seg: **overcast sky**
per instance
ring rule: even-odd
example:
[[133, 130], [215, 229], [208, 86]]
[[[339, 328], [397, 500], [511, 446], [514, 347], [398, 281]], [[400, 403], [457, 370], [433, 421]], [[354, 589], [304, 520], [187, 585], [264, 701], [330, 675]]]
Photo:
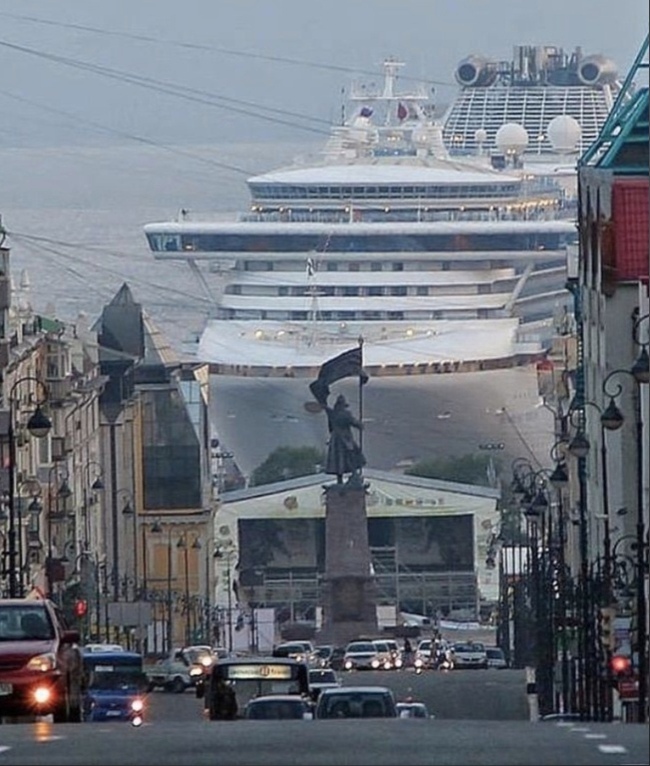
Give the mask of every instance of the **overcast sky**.
[[[472, 53], [509, 60], [514, 44], [551, 44], [572, 52], [579, 45], [585, 54], [600, 52], [612, 58], [623, 75], [629, 70], [648, 30], [647, 0], [356, 0], [49, 0], [0, 0], [0, 54], [2, 111], [0, 147], [129, 141], [138, 138], [155, 142], [204, 142], [316, 139], [340, 113], [341, 89], [348, 86], [355, 72], [376, 72], [383, 58], [393, 55], [405, 62], [404, 77], [422, 78], [436, 89], [436, 101], [446, 103], [455, 90], [454, 70], [459, 60]], [[302, 124], [303, 129], [287, 126], [286, 122]]]

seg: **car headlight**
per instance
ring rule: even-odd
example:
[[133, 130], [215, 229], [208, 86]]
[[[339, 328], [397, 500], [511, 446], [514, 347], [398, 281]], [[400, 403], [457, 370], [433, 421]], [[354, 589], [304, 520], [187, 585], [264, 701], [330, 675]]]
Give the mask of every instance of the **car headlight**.
[[26, 667], [29, 670], [45, 672], [51, 671], [55, 669], [57, 665], [56, 657], [54, 653], [44, 653], [46, 654], [37, 655], [33, 657], [27, 662]]
[[380, 663], [377, 659], [373, 659], [371, 662], [371, 666], [375, 669], [379, 667]]
[[212, 660], [209, 656], [204, 656], [201, 660], [201, 665], [206, 668], [211, 666], [212, 664]]
[[350, 669], [354, 666], [353, 665], [352, 661], [348, 659], [348, 660], [345, 661], [344, 666], [345, 668], [349, 670]]
[[131, 708], [133, 711], [138, 713], [142, 711], [144, 707], [144, 703], [141, 699], [137, 698], [138, 699], [134, 699], [131, 703]]
[[396, 668], [401, 668], [403, 664], [402, 660], [400, 659], [395, 659], [394, 664]]
[[422, 667], [423, 663], [423, 661], [421, 658], [417, 658], [414, 662], [415, 667], [420, 668], [418, 667]]
[[189, 669], [189, 674], [191, 677], [195, 677], [202, 676], [204, 672], [202, 667], [198, 666], [194, 666]]

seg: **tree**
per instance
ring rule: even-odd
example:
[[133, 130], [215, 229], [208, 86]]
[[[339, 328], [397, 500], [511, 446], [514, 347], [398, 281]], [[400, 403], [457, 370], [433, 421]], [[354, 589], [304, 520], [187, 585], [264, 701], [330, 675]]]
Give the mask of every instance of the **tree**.
[[257, 486], [272, 483], [302, 476], [315, 474], [321, 471], [325, 461], [325, 455], [323, 451], [311, 446], [292, 447], [284, 446], [276, 449], [251, 474], [249, 486]]
[[437, 459], [433, 458], [420, 461], [405, 471], [406, 474], [460, 483], [484, 486], [490, 486], [489, 471], [491, 460], [496, 474], [498, 476], [500, 466], [491, 455], [476, 455], [471, 454], [462, 456]]

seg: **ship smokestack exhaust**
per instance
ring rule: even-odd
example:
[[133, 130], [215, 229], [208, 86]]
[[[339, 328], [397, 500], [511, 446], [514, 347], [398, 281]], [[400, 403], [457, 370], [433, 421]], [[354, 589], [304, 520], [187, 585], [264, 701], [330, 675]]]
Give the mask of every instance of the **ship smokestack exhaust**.
[[497, 70], [496, 63], [488, 59], [478, 56], [468, 56], [459, 63], [455, 72], [455, 77], [458, 83], [464, 87], [488, 87], [495, 82], [497, 75]]
[[591, 86], [616, 83], [618, 73], [614, 62], [603, 55], [589, 55], [581, 60], [578, 69], [578, 76], [580, 80], [584, 85]]

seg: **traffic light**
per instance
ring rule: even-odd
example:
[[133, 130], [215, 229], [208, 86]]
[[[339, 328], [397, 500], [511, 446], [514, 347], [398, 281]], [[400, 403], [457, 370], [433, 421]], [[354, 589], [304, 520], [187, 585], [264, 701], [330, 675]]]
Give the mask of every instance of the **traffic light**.
[[624, 655], [615, 655], [611, 658], [610, 665], [614, 679], [617, 680], [627, 677], [631, 675], [632, 667], [631, 657]]
[[602, 646], [612, 651], [615, 647], [614, 622], [616, 615], [616, 608], [611, 606], [601, 608], [599, 615], [599, 635]]
[[86, 599], [79, 599], [75, 601], [74, 608], [74, 612], [76, 617], [81, 618], [85, 616], [87, 612], [88, 605]]

